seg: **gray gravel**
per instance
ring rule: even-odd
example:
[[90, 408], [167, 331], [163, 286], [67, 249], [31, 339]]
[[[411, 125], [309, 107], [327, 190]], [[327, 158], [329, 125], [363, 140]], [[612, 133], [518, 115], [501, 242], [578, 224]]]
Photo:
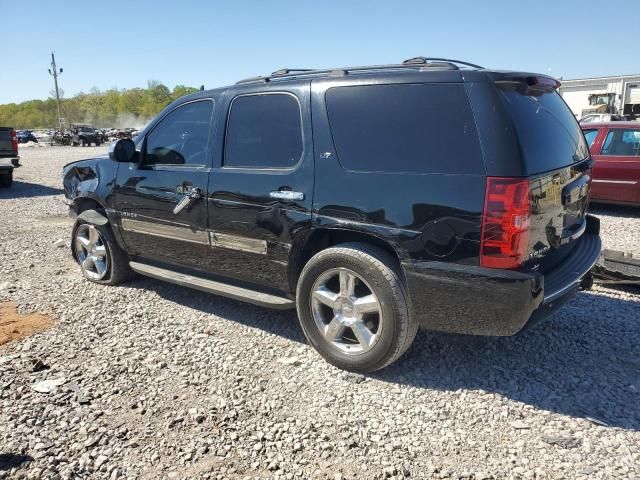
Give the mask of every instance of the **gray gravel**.
[[[143, 278], [119, 287], [103, 287], [85, 281], [60, 241], [68, 242], [70, 225], [60, 188], [60, 169], [65, 162], [103, 152], [105, 148], [48, 147], [22, 150], [24, 166], [15, 172], [15, 186], [0, 193], [0, 299], [17, 301], [21, 311], [50, 313], [57, 323], [49, 330], [0, 349], [0, 478], [144, 478], [285, 478], [296, 478], [615, 479], [640, 479], [640, 297], [633, 292], [601, 288], [578, 295], [553, 319], [516, 338], [480, 338], [420, 332], [411, 350], [400, 362], [373, 376], [350, 375], [328, 365], [306, 344], [294, 313], [275, 312]], [[637, 250], [640, 233], [640, 217], [633, 211], [610, 208], [599, 210], [607, 247]]]

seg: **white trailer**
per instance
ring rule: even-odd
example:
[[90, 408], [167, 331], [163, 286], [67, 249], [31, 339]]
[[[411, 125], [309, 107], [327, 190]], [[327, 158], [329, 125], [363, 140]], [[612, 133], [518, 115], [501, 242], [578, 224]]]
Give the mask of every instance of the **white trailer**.
[[640, 75], [617, 76], [561, 80], [562, 85], [558, 90], [575, 115], [579, 118], [588, 112], [593, 110], [598, 104], [603, 104], [610, 100], [610, 111], [600, 112], [635, 117], [640, 117]]

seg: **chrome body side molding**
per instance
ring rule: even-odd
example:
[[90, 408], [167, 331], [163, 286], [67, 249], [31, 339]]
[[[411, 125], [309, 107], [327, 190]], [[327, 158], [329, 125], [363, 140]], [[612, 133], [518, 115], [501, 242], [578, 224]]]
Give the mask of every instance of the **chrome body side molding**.
[[253, 253], [265, 255], [267, 254], [267, 242], [264, 240], [250, 238], [234, 235], [220, 233], [211, 231], [210, 236], [211, 246], [219, 247], [243, 251]]
[[209, 230], [203, 230], [193, 229], [185, 225], [160, 223], [152, 221], [142, 220], [126, 217], [121, 217], [121, 226], [123, 230], [136, 233], [149, 235], [200, 244], [242, 251], [256, 254], [267, 255], [267, 242], [263, 240], [228, 234], [220, 233]]
[[121, 220], [122, 229], [127, 231], [178, 240], [194, 243], [209, 245], [209, 240], [206, 230], [194, 230], [187, 226], [182, 226], [144, 221], [123, 217]]

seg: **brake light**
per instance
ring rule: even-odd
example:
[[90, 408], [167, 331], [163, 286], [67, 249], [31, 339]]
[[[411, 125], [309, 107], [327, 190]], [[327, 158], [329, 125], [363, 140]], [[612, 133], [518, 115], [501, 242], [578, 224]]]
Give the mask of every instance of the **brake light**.
[[519, 267], [526, 259], [528, 248], [530, 228], [530, 184], [529, 179], [496, 177], [487, 177], [484, 208], [482, 222], [480, 264], [485, 267], [510, 269]]
[[562, 85], [559, 81], [553, 78], [545, 76], [531, 76], [526, 78], [526, 82], [529, 87], [545, 91], [552, 91], [557, 89]]
[[14, 130], [11, 131], [12, 143], [12, 147], [13, 151], [17, 152], [18, 150], [18, 143], [17, 132]]

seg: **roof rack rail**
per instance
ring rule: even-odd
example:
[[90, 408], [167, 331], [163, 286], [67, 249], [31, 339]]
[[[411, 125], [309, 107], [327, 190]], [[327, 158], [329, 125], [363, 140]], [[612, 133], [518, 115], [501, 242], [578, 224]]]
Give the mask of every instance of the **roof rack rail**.
[[257, 82], [268, 82], [272, 79], [280, 79], [292, 77], [315, 76], [323, 75], [336, 76], [343, 76], [353, 72], [359, 72], [381, 70], [417, 69], [421, 71], [426, 68], [438, 68], [459, 69], [457, 65], [461, 65], [479, 69], [483, 69], [483, 67], [467, 62], [442, 58], [413, 57], [400, 64], [392, 64], [335, 68], [327, 69], [290, 69], [286, 68], [275, 71], [271, 75], [252, 77], [238, 81], [236, 84], [252, 83]]
[[442, 62], [446, 63], [462, 65], [467, 66], [472, 68], [483, 69], [484, 67], [474, 64], [468, 62], [451, 59], [431, 57], [417, 56], [418, 57], [413, 57], [402, 62], [403, 65], [423, 65], [428, 64], [431, 62]]
[[271, 73], [271, 76], [286, 75], [286, 74], [304, 72], [309, 72], [314, 70], [312, 69], [294, 69], [284, 68], [275, 71]]

